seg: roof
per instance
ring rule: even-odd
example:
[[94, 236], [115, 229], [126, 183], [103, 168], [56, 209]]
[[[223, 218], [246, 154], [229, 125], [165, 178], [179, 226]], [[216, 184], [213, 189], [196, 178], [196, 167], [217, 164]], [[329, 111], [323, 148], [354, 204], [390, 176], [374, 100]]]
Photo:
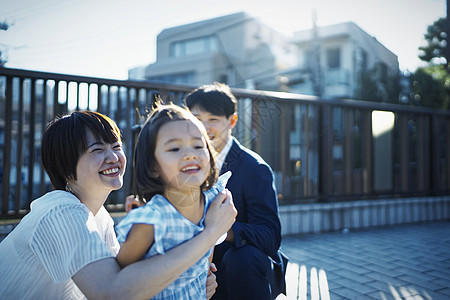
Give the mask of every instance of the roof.
[[239, 12], [237, 13], [231, 14], [223, 16], [192, 23], [182, 25], [174, 27], [164, 29], [158, 36], [158, 40], [163, 39], [171, 38], [175, 35], [179, 35], [185, 33], [189, 33], [198, 32], [198, 30], [208, 30], [208, 32], [214, 32], [223, 28], [225, 28], [247, 20], [253, 18], [244, 12]]

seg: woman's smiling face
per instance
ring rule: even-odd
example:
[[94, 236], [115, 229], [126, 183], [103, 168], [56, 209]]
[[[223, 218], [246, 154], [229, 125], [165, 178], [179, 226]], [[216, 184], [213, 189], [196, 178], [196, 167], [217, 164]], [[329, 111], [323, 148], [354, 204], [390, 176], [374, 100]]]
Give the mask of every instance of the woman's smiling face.
[[93, 134], [90, 130], [87, 130], [87, 150], [79, 159], [76, 170], [77, 180], [71, 182], [71, 187], [77, 190], [90, 191], [88, 190], [104, 191], [109, 193], [122, 187], [123, 183], [123, 177], [126, 165], [126, 158], [120, 142], [116, 142], [111, 144], [96, 140]]

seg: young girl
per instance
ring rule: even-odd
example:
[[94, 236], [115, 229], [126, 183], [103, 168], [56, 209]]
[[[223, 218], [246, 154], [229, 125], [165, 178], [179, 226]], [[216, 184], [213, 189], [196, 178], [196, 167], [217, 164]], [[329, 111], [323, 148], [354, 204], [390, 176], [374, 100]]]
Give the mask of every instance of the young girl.
[[[135, 167], [138, 194], [141, 199], [150, 199], [147, 204], [131, 211], [116, 227], [118, 239], [122, 244], [117, 259], [120, 265], [124, 267], [139, 260], [160, 254], [192, 238], [203, 230], [206, 210], [216, 195], [224, 189], [230, 174], [225, 174], [213, 185], [217, 178], [214, 161], [205, 128], [189, 111], [172, 104], [156, 107], [145, 123], [139, 136], [135, 152]], [[206, 299], [206, 281], [209, 269], [212, 248], [208, 253], [153, 299]]]

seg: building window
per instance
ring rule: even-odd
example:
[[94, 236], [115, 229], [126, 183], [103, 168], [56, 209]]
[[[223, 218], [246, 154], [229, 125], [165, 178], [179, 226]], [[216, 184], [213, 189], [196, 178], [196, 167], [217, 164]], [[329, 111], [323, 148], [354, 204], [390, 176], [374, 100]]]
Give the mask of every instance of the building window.
[[340, 68], [341, 64], [340, 63], [340, 48], [331, 48], [326, 50], [326, 57], [327, 67], [330, 68]]
[[218, 42], [216, 36], [208, 36], [192, 39], [186, 40], [173, 42], [170, 47], [170, 57], [181, 57], [212, 52], [218, 50]]

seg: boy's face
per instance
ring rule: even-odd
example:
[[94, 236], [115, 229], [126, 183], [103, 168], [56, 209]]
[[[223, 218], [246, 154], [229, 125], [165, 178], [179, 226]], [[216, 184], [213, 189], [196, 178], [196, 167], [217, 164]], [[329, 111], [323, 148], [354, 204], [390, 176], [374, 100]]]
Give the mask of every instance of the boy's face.
[[230, 116], [230, 117], [214, 115], [196, 106], [191, 109], [191, 111], [204, 125], [207, 131], [209, 137], [215, 150], [219, 152], [223, 149], [231, 135], [232, 130], [236, 124], [237, 118], [236, 114]]

